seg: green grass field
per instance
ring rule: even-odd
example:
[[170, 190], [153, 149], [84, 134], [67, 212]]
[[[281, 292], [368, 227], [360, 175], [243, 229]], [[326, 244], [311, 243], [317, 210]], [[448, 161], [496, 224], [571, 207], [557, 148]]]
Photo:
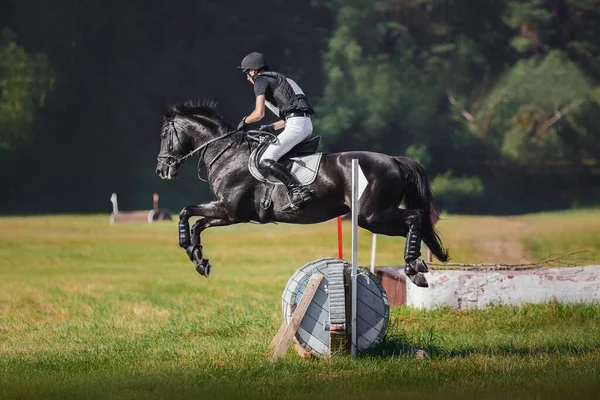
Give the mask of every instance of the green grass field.
[[[107, 216], [0, 217], [0, 398], [83, 398], [146, 399], [150, 398], [367, 399], [424, 397], [446, 399], [483, 398], [489, 399], [600, 398], [600, 306], [552, 304], [503, 307], [471, 312], [444, 310], [421, 312], [402, 307], [393, 309], [387, 338], [378, 348], [354, 361], [344, 356], [330, 360], [303, 360], [291, 349], [284, 361], [271, 363], [267, 347], [282, 321], [280, 296], [289, 276], [306, 262], [322, 257], [337, 256], [335, 221], [311, 226], [281, 225], [241, 225], [207, 230], [202, 237], [206, 254], [215, 268], [209, 280], [197, 274], [178, 245], [176, 222], [109, 226]], [[600, 209], [513, 217], [472, 217], [448, 215], [438, 225], [455, 262], [515, 262], [586, 249], [584, 264], [600, 264]], [[377, 265], [399, 265], [402, 259], [403, 239], [379, 237]], [[366, 265], [370, 258], [370, 234], [361, 230], [359, 261]], [[417, 360], [402, 351], [406, 345], [423, 347], [431, 353], [431, 359]], [[350, 251], [349, 224], [345, 225], [345, 251]]]

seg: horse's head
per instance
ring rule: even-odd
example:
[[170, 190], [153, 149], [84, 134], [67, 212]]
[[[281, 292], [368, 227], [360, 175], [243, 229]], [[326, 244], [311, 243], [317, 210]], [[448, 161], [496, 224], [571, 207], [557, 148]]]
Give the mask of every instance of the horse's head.
[[188, 157], [221, 137], [215, 139], [215, 135], [221, 134], [227, 126], [216, 110], [216, 103], [212, 101], [197, 102], [189, 100], [183, 104], [163, 107], [163, 123], [161, 131], [161, 142], [156, 172], [161, 179], [173, 179], [177, 177], [179, 168]]
[[162, 179], [174, 179], [177, 177], [179, 168], [183, 163], [182, 157], [189, 151], [189, 140], [185, 133], [179, 117], [172, 110], [166, 108], [163, 112], [163, 124], [161, 130], [161, 140], [160, 149], [157, 160], [156, 174]]

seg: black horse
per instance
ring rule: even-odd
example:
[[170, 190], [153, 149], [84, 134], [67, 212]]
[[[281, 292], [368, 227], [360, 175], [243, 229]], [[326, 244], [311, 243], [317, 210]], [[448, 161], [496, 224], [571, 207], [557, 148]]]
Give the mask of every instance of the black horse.
[[[207, 180], [214, 200], [204, 204], [187, 206], [180, 213], [179, 242], [202, 275], [208, 277], [211, 266], [203, 256], [200, 235], [206, 228], [255, 221], [262, 223], [277, 222], [308, 224], [322, 222], [351, 212], [351, 159], [357, 159], [368, 183], [359, 201], [358, 225], [372, 233], [407, 237], [404, 254], [406, 275], [418, 286], [428, 287], [424, 274], [428, 270], [427, 265], [419, 259], [421, 239], [439, 261], [447, 261], [449, 256], [432, 224], [432, 217], [437, 217], [432, 206], [433, 195], [422, 167], [411, 159], [364, 151], [323, 154], [316, 179], [309, 187], [313, 194], [313, 200], [299, 209], [282, 210], [289, 202], [285, 186], [265, 183], [253, 177], [249, 171], [249, 159], [252, 151], [257, 145], [255, 138], [247, 133], [233, 130], [221, 117], [212, 102], [201, 103], [189, 101], [182, 105], [168, 106], [163, 109], [163, 125], [161, 131], [161, 144], [156, 173], [163, 179], [174, 179], [182, 163], [191, 156], [199, 156], [198, 169], [203, 163], [207, 171]], [[189, 219], [195, 216], [202, 217], [193, 224], [190, 237]]]

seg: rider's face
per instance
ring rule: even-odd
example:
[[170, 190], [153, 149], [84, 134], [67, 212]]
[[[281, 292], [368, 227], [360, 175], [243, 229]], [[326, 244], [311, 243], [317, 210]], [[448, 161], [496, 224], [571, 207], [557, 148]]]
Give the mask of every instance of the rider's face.
[[254, 78], [256, 75], [256, 70], [248, 70], [246, 73], [247, 79], [250, 83], [254, 84]]

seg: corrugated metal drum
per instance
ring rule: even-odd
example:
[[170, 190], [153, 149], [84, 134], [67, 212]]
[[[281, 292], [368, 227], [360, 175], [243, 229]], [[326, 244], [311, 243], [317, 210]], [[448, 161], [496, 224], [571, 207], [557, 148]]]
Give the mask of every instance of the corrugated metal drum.
[[[344, 282], [350, 282], [351, 265], [345, 261], [333, 258], [323, 258], [309, 263], [297, 270], [289, 280], [282, 295], [282, 309], [284, 320], [288, 323], [305, 290], [312, 275], [316, 273], [321, 273], [324, 277], [298, 329], [295, 339], [305, 350], [317, 356], [326, 357], [330, 356], [330, 325], [346, 322], [346, 331], [350, 333], [350, 288], [345, 289]], [[389, 305], [386, 293], [379, 281], [368, 269], [360, 268], [357, 280], [357, 313], [358, 351], [362, 351], [374, 346], [382, 340], [385, 335], [389, 318]]]

